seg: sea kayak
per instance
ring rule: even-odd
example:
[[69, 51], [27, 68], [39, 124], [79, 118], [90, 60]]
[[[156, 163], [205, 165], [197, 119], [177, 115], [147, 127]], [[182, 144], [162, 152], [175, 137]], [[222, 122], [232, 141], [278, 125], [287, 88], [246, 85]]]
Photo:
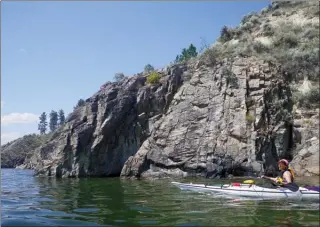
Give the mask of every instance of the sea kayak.
[[300, 186], [298, 191], [294, 192], [286, 188], [281, 187], [275, 188], [269, 188], [263, 187], [253, 184], [231, 183], [232, 184], [213, 185], [197, 184], [189, 183], [189, 184], [177, 182], [170, 182], [174, 185], [178, 187], [183, 190], [191, 190], [201, 192], [208, 192], [221, 193], [226, 195], [230, 195], [248, 197], [253, 197], [265, 199], [291, 199], [314, 200], [319, 200], [319, 192], [314, 190], [310, 190]]

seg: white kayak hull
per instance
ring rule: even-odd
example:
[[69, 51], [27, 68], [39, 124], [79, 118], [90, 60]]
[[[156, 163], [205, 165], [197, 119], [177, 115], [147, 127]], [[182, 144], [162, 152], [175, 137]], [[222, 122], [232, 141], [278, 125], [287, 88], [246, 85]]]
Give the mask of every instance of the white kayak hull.
[[282, 187], [274, 189], [275, 188], [267, 188], [252, 184], [242, 184], [235, 186], [228, 184], [221, 185], [217, 186], [217, 185], [213, 186], [202, 184], [189, 184], [177, 182], [170, 182], [174, 185], [178, 187], [183, 190], [191, 190], [201, 192], [209, 192], [222, 193], [228, 195], [248, 197], [252, 197], [266, 199], [290, 199], [315, 200], [319, 200], [319, 192], [300, 187], [297, 192], [293, 192], [290, 190]]

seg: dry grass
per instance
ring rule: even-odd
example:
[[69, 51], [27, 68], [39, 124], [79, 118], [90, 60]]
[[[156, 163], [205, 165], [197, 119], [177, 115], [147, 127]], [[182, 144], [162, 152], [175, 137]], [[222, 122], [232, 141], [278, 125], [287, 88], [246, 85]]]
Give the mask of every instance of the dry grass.
[[[206, 61], [207, 64], [213, 65], [224, 58], [232, 58], [237, 56], [246, 57], [254, 56], [260, 59], [274, 62], [281, 65], [285, 73], [287, 81], [300, 81], [306, 77], [312, 81], [319, 81], [319, 19], [317, 16], [319, 3], [302, 3], [280, 3], [274, 4], [266, 9], [260, 14], [252, 13], [244, 17], [240, 26], [233, 28], [223, 28], [223, 38], [218, 39], [215, 45], [204, 52], [200, 59]], [[275, 16], [274, 12], [279, 12]]]

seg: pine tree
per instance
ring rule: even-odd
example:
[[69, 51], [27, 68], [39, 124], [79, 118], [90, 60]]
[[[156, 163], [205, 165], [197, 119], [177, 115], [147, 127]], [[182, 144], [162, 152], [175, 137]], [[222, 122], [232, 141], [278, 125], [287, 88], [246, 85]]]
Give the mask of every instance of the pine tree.
[[58, 125], [58, 114], [57, 112], [52, 110], [50, 114], [50, 118], [49, 127], [51, 132], [55, 131]]
[[147, 73], [153, 72], [154, 71], [154, 67], [152, 65], [148, 64], [144, 67], [144, 72]]
[[40, 132], [40, 134], [45, 134], [47, 129], [47, 116], [45, 112], [44, 112], [40, 115], [39, 119], [40, 121], [38, 125], [38, 129]]
[[85, 105], [85, 101], [83, 99], [79, 99], [77, 103], [76, 107], [84, 106]]
[[187, 53], [188, 58], [196, 57], [198, 55], [196, 47], [192, 44], [191, 43], [187, 51], [188, 55]]
[[117, 83], [118, 82], [122, 81], [125, 77], [123, 73], [116, 73], [114, 77], [114, 79]]
[[64, 124], [65, 122], [65, 115], [63, 110], [61, 108], [59, 111], [59, 124], [60, 126]]
[[188, 60], [192, 58], [197, 56], [198, 54], [196, 47], [192, 44], [190, 44], [188, 48], [189, 49], [183, 48], [180, 55], [176, 56], [175, 63], [184, 62], [182, 61]]

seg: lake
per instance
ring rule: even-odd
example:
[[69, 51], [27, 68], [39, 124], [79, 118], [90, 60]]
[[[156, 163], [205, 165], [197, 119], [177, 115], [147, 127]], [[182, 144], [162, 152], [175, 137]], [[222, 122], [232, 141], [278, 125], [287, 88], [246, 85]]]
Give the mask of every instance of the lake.
[[[135, 180], [122, 180], [118, 178], [61, 179], [34, 177], [32, 170], [8, 169], [1, 169], [2, 174], [1, 185], [1, 226], [8, 226], [129, 226], [266, 226], [319, 226], [319, 202], [289, 201], [262, 201], [218, 198], [213, 195], [184, 191], [170, 184], [170, 180], [139, 181]], [[209, 182], [213, 184], [228, 182], [232, 180], [184, 179], [183, 182]], [[319, 178], [305, 178], [297, 181], [319, 185]]]

